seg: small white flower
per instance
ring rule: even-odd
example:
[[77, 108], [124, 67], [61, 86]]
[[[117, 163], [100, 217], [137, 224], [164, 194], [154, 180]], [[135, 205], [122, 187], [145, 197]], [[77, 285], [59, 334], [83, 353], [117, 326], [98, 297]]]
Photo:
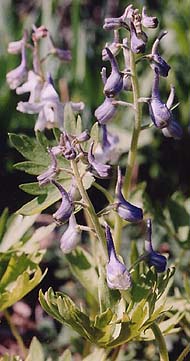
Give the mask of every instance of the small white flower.
[[30, 70], [28, 73], [28, 78], [26, 82], [16, 89], [16, 93], [19, 94], [21, 94], [29, 92], [30, 94], [30, 96], [28, 102], [31, 103], [38, 102], [40, 99], [43, 83], [41, 77], [34, 72], [35, 71]]

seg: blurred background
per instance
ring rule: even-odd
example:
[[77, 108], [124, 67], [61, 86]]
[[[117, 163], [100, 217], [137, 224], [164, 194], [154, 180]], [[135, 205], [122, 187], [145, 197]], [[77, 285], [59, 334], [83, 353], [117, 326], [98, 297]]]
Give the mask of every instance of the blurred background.
[[[0, 113], [1, 128], [0, 137], [1, 162], [0, 171], [0, 203], [1, 211], [7, 206], [11, 214], [32, 198], [19, 189], [19, 184], [34, 181], [34, 177], [14, 169], [13, 164], [23, 160], [22, 156], [10, 145], [8, 138], [8, 132], [28, 135], [34, 137], [34, 127], [36, 116], [21, 113], [15, 110], [19, 100], [28, 100], [26, 95], [19, 96], [10, 90], [6, 82], [6, 73], [20, 64], [19, 56], [7, 54], [7, 46], [10, 41], [19, 40], [22, 36], [24, 28], [30, 31], [33, 23], [37, 26], [45, 25], [51, 33], [57, 47], [72, 50], [72, 61], [68, 63], [60, 62], [53, 57], [48, 59], [47, 68], [51, 73], [54, 80], [55, 86], [63, 101], [69, 97], [73, 101], [82, 101], [86, 104], [82, 117], [84, 126], [89, 128], [95, 122], [94, 111], [102, 102], [104, 97], [102, 92], [103, 88], [100, 74], [101, 68], [105, 65], [101, 57], [101, 52], [106, 42], [111, 41], [112, 34], [103, 30], [102, 26], [105, 17], [119, 17], [129, 3], [122, 0], [109, 0], [105, 1], [83, 0], [1, 0], [0, 23]], [[159, 20], [159, 28], [147, 31], [149, 38], [149, 50], [160, 30], [167, 30], [168, 33], [161, 42], [160, 52], [171, 67], [168, 78], [162, 78], [160, 82], [162, 98], [166, 100], [170, 89], [170, 84], [174, 84], [176, 91], [175, 103], [180, 103], [173, 113], [177, 121], [181, 124], [184, 133], [183, 138], [179, 141], [164, 137], [161, 132], [153, 127], [148, 130], [142, 132], [138, 159], [137, 176], [139, 182], [146, 182], [146, 200], [148, 209], [154, 208], [157, 212], [157, 222], [162, 222], [161, 210], [167, 205], [170, 215], [171, 222], [178, 220], [179, 225], [189, 225], [190, 201], [185, 208], [181, 207], [190, 197], [190, 48], [190, 0], [141, 1], [131, 2], [138, 7], [147, 6], [148, 14], [157, 16]], [[57, 349], [65, 347], [72, 337], [74, 347], [79, 350], [81, 346], [79, 338], [62, 328], [49, 318], [45, 318], [39, 327], [41, 340], [46, 342], [46, 354], [49, 350], [57, 356]], [[43, 267], [51, 265], [45, 280], [46, 290], [49, 285], [56, 284], [56, 288], [60, 287], [68, 276], [68, 269], [59, 250], [55, 247], [52, 252], [47, 253]], [[141, 90], [141, 96], [150, 96], [152, 82], [152, 72], [147, 62], [140, 62], [138, 67]], [[114, 123], [121, 132], [130, 132], [132, 125], [132, 117], [127, 108], [121, 108]], [[142, 349], [138, 344], [134, 347], [128, 349], [129, 358], [125, 357], [126, 361], [131, 359], [142, 360]], [[168, 345], [175, 356], [175, 350], [183, 348], [178, 338], [168, 340]], [[144, 348], [144, 360], [153, 360], [155, 349], [151, 342], [148, 348]], [[156, 242], [168, 242], [168, 234], [159, 227], [159, 232], [155, 236]], [[181, 265], [182, 270], [189, 275], [189, 258], [185, 257]], [[33, 294], [26, 298], [26, 303], [32, 306], [33, 300], [38, 298], [38, 288]], [[190, 248], [190, 236], [180, 247], [185, 250]], [[144, 120], [148, 119], [147, 105], [143, 106]], [[40, 311], [37, 306], [35, 313], [36, 319], [40, 318]], [[121, 160], [121, 165], [126, 163], [127, 151]], [[128, 100], [129, 94], [122, 94], [122, 100]], [[123, 67], [122, 58], [118, 57], [119, 66]], [[73, 296], [81, 290], [79, 284]], [[179, 251], [172, 247], [173, 255]], [[25, 338], [31, 339], [25, 330]], [[171, 201], [172, 194], [178, 195]], [[71, 286], [70, 293], [73, 285], [68, 283], [67, 288]], [[182, 331], [181, 340], [185, 336]], [[179, 285], [181, 280], [176, 278]], [[176, 212], [176, 203], [178, 207]]]

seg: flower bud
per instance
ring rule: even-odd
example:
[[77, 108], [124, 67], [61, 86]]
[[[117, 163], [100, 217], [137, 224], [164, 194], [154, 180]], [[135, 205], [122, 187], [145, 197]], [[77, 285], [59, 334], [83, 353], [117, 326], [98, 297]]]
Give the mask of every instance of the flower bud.
[[69, 219], [69, 223], [68, 227], [63, 234], [60, 240], [60, 247], [64, 254], [70, 253], [71, 251], [75, 249], [81, 238], [81, 230], [79, 230], [74, 214], [71, 214], [70, 218]]
[[148, 265], [151, 267], [152, 266], [154, 266], [157, 272], [160, 273], [165, 271], [167, 265], [167, 261], [166, 257], [158, 253], [153, 250], [151, 236], [152, 232], [151, 221], [149, 218], [147, 221], [147, 239], [145, 242], [145, 249], [147, 253], [146, 257]]
[[143, 5], [142, 13], [142, 17], [141, 22], [144, 27], [149, 28], [156, 28], [158, 25], [158, 19], [155, 17], [148, 16], [146, 11], [146, 7], [144, 6]]
[[131, 277], [129, 272], [124, 264], [120, 262], [116, 254], [114, 245], [110, 229], [108, 225], [106, 225], [106, 235], [108, 254], [109, 260], [106, 267], [106, 271], [107, 283], [109, 288], [114, 289], [126, 290], [131, 287]]
[[53, 217], [58, 224], [60, 224], [66, 222], [70, 217], [74, 209], [74, 207], [71, 199], [69, 195], [62, 186], [61, 184], [54, 180], [50, 181], [57, 187], [61, 194], [62, 198], [61, 204], [57, 211], [53, 214]]
[[142, 209], [133, 205], [127, 201], [125, 199], [123, 195], [121, 190], [122, 184], [122, 180], [121, 171], [119, 167], [118, 168], [118, 175], [116, 187], [117, 210], [117, 212], [120, 216], [122, 218], [127, 221], [132, 222], [140, 222], [143, 218], [143, 213]]
[[109, 48], [105, 48], [107, 52], [108, 56], [111, 66], [112, 70], [110, 76], [108, 77], [104, 87], [104, 94], [108, 97], [113, 97], [119, 93], [122, 90], [123, 86], [123, 78], [121, 73], [119, 70], [117, 62]]

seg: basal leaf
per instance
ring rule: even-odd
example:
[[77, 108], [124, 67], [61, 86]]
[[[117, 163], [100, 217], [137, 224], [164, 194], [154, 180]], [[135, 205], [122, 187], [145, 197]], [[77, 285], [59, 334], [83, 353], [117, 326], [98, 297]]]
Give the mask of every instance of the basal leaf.
[[31, 272], [29, 273], [26, 271], [22, 273], [12, 285], [11, 289], [4, 292], [0, 294], [0, 311], [2, 311], [15, 303], [19, 300], [21, 299], [27, 294], [36, 286], [40, 283], [44, 276], [45, 276], [46, 272], [42, 273], [39, 267], [37, 266], [36, 270], [31, 274]]

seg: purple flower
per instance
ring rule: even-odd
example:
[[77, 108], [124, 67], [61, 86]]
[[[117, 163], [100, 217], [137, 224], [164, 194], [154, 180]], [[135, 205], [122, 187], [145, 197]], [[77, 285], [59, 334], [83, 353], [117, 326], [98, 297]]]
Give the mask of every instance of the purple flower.
[[181, 127], [176, 121], [172, 120], [171, 121], [168, 126], [162, 129], [162, 132], [166, 138], [167, 137], [173, 138], [178, 140], [182, 138], [183, 135], [183, 131]]
[[165, 271], [167, 265], [167, 261], [166, 257], [158, 253], [153, 250], [151, 237], [152, 233], [151, 219], [147, 219], [147, 239], [145, 242], [145, 249], [147, 253], [146, 257], [148, 265], [150, 266], [154, 266], [157, 272], [160, 273]]
[[164, 77], [167, 77], [170, 69], [171, 68], [167, 63], [160, 55], [158, 51], [158, 47], [161, 39], [167, 34], [166, 30], [164, 33], [163, 31], [160, 35], [155, 41], [152, 47], [152, 51], [150, 55], [147, 56], [150, 61], [150, 64], [153, 70], [158, 69], [159, 76], [160, 75]]
[[143, 218], [143, 213], [142, 209], [133, 205], [127, 201], [125, 199], [123, 195], [121, 190], [122, 184], [122, 177], [120, 168], [118, 166], [118, 177], [116, 187], [116, 191], [117, 207], [117, 211], [121, 218], [122, 218], [127, 221], [132, 222], [138, 222], [142, 220]]
[[26, 42], [28, 37], [28, 33], [25, 29], [23, 36], [21, 40], [10, 42], [8, 45], [8, 50], [7, 48], [8, 53], [12, 54], [16, 54], [21, 53], [22, 49]]
[[107, 283], [109, 288], [114, 289], [126, 290], [131, 287], [131, 277], [129, 272], [124, 264], [120, 262], [116, 254], [116, 253], [111, 233], [110, 229], [108, 225], [106, 225], [106, 235], [108, 254], [109, 260], [106, 267], [106, 271]]
[[24, 82], [27, 76], [27, 70], [26, 57], [25, 46], [23, 43], [21, 53], [21, 64], [16, 68], [12, 70], [6, 75], [6, 79], [10, 88], [11, 89], [15, 89]]
[[68, 227], [63, 234], [60, 240], [60, 247], [64, 254], [70, 253], [71, 251], [75, 249], [81, 238], [81, 231], [78, 227], [74, 214], [71, 214], [70, 218], [69, 219], [69, 223]]
[[71, 144], [71, 142], [67, 133], [65, 132], [63, 132], [60, 139], [60, 144], [62, 147], [62, 153], [67, 160], [71, 160], [76, 158], [76, 152], [74, 148]]
[[147, 28], [156, 28], [158, 25], [158, 19], [155, 17], [148, 16], [146, 11], [146, 7], [144, 5], [142, 11], [142, 16], [141, 21], [142, 25]]
[[61, 184], [54, 180], [50, 181], [57, 187], [61, 194], [62, 198], [61, 204], [57, 211], [53, 214], [53, 217], [58, 224], [60, 224], [66, 222], [70, 217], [74, 209], [74, 206], [70, 196], [62, 186]]
[[116, 30], [122, 27], [123, 27], [129, 30], [128, 27], [128, 26], [125, 21], [131, 17], [133, 11], [132, 9], [133, 5], [130, 4], [125, 10], [122, 16], [117, 18], [105, 18], [105, 22], [103, 26], [104, 29], [107, 30]]
[[111, 65], [111, 73], [109, 77], [107, 79], [104, 88], [104, 92], [107, 97], [113, 97], [119, 93], [122, 90], [123, 86], [123, 77], [120, 71], [119, 70], [117, 62], [115, 58], [109, 48], [105, 48], [106, 51]]
[[52, 180], [56, 175], [58, 171], [57, 160], [54, 153], [53, 152], [51, 148], [48, 148], [48, 152], [51, 158], [51, 164], [48, 169], [48, 170], [44, 172], [40, 175], [37, 178], [38, 181], [40, 186], [46, 185], [47, 184], [51, 182]]
[[165, 103], [163, 103], [160, 97], [159, 88], [159, 73], [157, 69], [158, 68], [155, 68], [154, 73], [154, 77], [152, 89], [152, 94], [151, 99], [149, 102], [149, 111], [151, 118], [155, 125], [157, 127], [161, 129], [168, 126], [171, 120], [172, 116], [172, 114]]
[[125, 64], [125, 68], [123, 72], [124, 73], [123, 80], [123, 89], [127, 91], [131, 91], [132, 89], [131, 74], [129, 74], [130, 70], [130, 52], [128, 44], [128, 40], [129, 39], [125, 38], [123, 40], [123, 45], [122, 47], [124, 59]]
[[110, 177], [111, 173], [111, 166], [109, 165], [103, 164], [97, 161], [93, 153], [93, 150], [94, 142], [92, 142], [89, 149], [88, 154], [88, 159], [89, 165], [87, 169], [94, 175], [97, 177], [102, 178], [106, 178]]
[[109, 57], [105, 48], [109, 48], [112, 54], [115, 56], [118, 54], [121, 48], [119, 38], [119, 34], [118, 30], [114, 30], [114, 38], [112, 42], [110, 43], [106, 43], [105, 47], [102, 51], [102, 60], [105, 61], [109, 60]]
[[68, 62], [72, 60], [72, 58], [71, 51], [69, 50], [65, 50], [58, 48], [54, 48], [53, 54], [54, 53], [61, 61], [65, 61]]
[[17, 87], [16, 92], [17, 94], [21, 94], [29, 92], [30, 94], [30, 96], [28, 100], [29, 103], [39, 102], [40, 101], [41, 93], [43, 86], [43, 82], [41, 77], [33, 71], [31, 69], [28, 73], [28, 78], [26, 82], [24, 83], [19, 87]]
[[144, 38], [143, 40], [142, 37], [138, 37], [137, 34], [136, 30], [132, 21], [131, 21], [130, 25], [131, 39], [131, 48], [132, 52], [136, 53], [136, 54], [140, 53], [144, 53], [145, 49], [146, 42]]
[[97, 152], [96, 150], [96, 158], [97, 160], [103, 162], [101, 163], [111, 162], [111, 164], [114, 164], [118, 159], [119, 155], [116, 149], [117, 143], [118, 145], [119, 140], [118, 136], [114, 135], [112, 135], [109, 131], [108, 133], [107, 126], [105, 125], [103, 125], [101, 126], [103, 135], [102, 136], [102, 143], [100, 148]]
[[97, 119], [100, 125], [101, 124], [105, 124], [113, 118], [117, 110], [116, 105], [112, 104], [113, 99], [111, 98], [106, 97], [103, 103], [96, 109], [94, 114]]

